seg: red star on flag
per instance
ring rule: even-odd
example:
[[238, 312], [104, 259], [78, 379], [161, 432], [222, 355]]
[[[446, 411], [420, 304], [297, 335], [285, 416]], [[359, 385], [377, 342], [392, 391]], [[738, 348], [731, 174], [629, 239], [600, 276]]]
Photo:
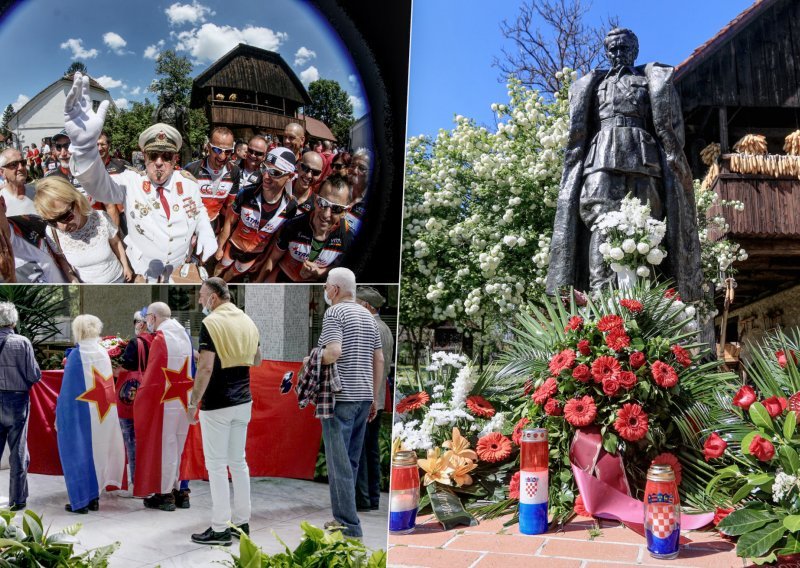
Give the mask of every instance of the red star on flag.
[[193, 381], [189, 371], [189, 357], [186, 358], [180, 370], [176, 371], [166, 368], [162, 368], [164, 372], [166, 383], [165, 391], [161, 401], [163, 403], [173, 400], [179, 400], [183, 405], [185, 410], [188, 410], [188, 400], [189, 392], [193, 387]]
[[77, 400], [85, 401], [96, 406], [100, 422], [103, 422], [109, 411], [112, 405], [116, 404], [115, 399], [115, 394], [112, 374], [104, 376], [92, 365], [92, 377], [93, 383], [92, 387], [77, 397]]

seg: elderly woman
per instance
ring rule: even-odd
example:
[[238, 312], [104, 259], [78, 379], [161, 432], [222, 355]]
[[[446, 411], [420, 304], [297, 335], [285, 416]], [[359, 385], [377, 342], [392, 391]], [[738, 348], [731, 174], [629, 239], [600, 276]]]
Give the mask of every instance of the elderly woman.
[[371, 152], [364, 148], [358, 148], [352, 155], [349, 167], [349, 179], [352, 190], [352, 199], [349, 210], [346, 217], [347, 223], [354, 235], [358, 233], [362, 223], [363, 218], [366, 212], [366, 196], [368, 188], [370, 176]]
[[126, 256], [124, 246], [118, 234], [118, 229], [106, 212], [92, 209], [86, 197], [65, 179], [57, 176], [51, 176], [37, 182], [34, 203], [37, 210], [51, 230], [51, 235], [83, 283], [97, 283], [132, 282], [134, 274]]
[[70, 503], [64, 507], [69, 512], [85, 514], [90, 510], [98, 511], [100, 491], [107, 486], [121, 487], [125, 464], [125, 450], [117, 412], [111, 361], [107, 352], [99, 343], [102, 326], [101, 321], [94, 315], [82, 315], [75, 318], [72, 324], [73, 335], [78, 345], [68, 353], [61, 387], [56, 406], [56, 424], [59, 453]]

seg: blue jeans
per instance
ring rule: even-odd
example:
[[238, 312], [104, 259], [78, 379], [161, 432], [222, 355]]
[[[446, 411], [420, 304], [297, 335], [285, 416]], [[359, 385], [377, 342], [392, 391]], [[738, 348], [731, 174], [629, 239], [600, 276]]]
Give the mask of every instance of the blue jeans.
[[7, 441], [10, 451], [10, 478], [9, 505], [26, 503], [28, 495], [27, 473], [29, 461], [29, 455], [27, 449], [27, 437], [29, 406], [29, 393], [25, 391], [0, 391], [0, 458]]
[[136, 448], [135, 441], [135, 436], [134, 423], [133, 419], [123, 418], [119, 418], [119, 422], [121, 427], [124, 442], [129, 466], [129, 479], [128, 477], [129, 486], [132, 485], [135, 477], [135, 452]]
[[381, 471], [379, 443], [379, 434], [381, 426], [381, 418], [382, 410], [378, 410], [377, 414], [373, 421], [368, 422], [362, 451], [360, 458], [356, 488], [356, 503], [359, 508], [370, 508], [375, 509], [379, 507], [380, 497]]
[[360, 537], [363, 535], [356, 509], [355, 494], [355, 483], [358, 473], [358, 469], [371, 401], [363, 401], [349, 402], [339, 401], [334, 405], [334, 417], [322, 420], [322, 430], [328, 474], [332, 512], [335, 520], [346, 527], [344, 534], [348, 536]]

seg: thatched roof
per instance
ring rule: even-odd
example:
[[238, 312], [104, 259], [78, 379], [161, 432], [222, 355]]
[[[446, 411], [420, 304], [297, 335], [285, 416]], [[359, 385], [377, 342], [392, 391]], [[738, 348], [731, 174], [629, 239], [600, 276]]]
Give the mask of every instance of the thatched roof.
[[277, 53], [244, 44], [239, 45], [221, 57], [193, 80], [193, 107], [196, 102], [202, 105], [205, 101], [200, 101], [198, 90], [210, 87], [225, 89], [256, 92], [284, 98], [302, 105], [310, 104], [311, 100], [302, 83], [283, 58]]

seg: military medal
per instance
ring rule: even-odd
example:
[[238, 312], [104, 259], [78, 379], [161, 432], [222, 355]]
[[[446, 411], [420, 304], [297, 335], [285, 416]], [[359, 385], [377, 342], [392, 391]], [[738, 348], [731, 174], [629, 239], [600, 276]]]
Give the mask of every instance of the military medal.
[[153, 202], [153, 204], [152, 204], [154, 209], [160, 209], [161, 206], [159, 202]]
[[178, 212], [180, 208], [178, 204], [174, 204], [172, 209], [173, 209], [174, 212]]

